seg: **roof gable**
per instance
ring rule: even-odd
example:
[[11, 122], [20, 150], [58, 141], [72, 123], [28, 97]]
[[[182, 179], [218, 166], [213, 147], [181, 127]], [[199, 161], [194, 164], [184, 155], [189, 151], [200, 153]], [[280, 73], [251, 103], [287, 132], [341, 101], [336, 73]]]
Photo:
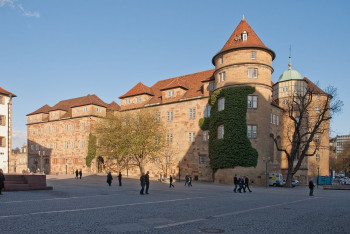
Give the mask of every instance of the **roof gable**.
[[120, 99], [133, 96], [144, 94], [148, 94], [148, 95], [152, 96], [154, 95], [152, 89], [146, 86], [141, 82], [140, 82], [137, 84], [131, 89], [126, 93], [118, 98], [120, 98]]
[[27, 114], [27, 116], [32, 115], [38, 114], [41, 113], [47, 113], [49, 112], [51, 108], [50, 106], [46, 104], [47, 105], [45, 105], [41, 107], [35, 111], [29, 114]]
[[4, 94], [9, 96], [18, 97], [16, 95], [6, 90], [1, 87], [0, 88], [0, 94]]

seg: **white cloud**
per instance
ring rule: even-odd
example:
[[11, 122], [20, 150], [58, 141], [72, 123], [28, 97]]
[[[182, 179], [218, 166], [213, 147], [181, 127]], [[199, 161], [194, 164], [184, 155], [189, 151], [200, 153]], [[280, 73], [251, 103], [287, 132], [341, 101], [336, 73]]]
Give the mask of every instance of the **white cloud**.
[[37, 12], [32, 12], [24, 9], [22, 5], [21, 4], [17, 4], [17, 6], [23, 14], [23, 15], [27, 17], [31, 17], [40, 18], [40, 14]]
[[2, 7], [6, 5], [10, 6], [10, 7], [18, 9], [23, 15], [27, 17], [31, 17], [40, 18], [40, 14], [37, 12], [32, 12], [25, 9], [24, 8], [22, 5], [22, 4], [17, 3], [17, 0], [0, 0], [0, 7]]

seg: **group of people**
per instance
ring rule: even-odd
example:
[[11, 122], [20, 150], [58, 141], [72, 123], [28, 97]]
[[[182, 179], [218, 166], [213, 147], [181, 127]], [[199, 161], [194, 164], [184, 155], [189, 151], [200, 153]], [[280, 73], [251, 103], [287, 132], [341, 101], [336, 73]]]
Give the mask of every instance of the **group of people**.
[[190, 176], [186, 175], [185, 178], [185, 188], [187, 186], [188, 187], [192, 187], [192, 176]]
[[[243, 192], [247, 192], [246, 191], [247, 188], [249, 192], [252, 192], [249, 187], [249, 178], [246, 176], [241, 176], [238, 178], [237, 179], [237, 174], [235, 174], [234, 179], [234, 186], [235, 186], [233, 190], [236, 194], [237, 191], [240, 193], [241, 193], [243, 188]], [[239, 186], [238, 191], [237, 189], [238, 185]]]
[[[110, 171], [108, 171], [107, 174], [107, 182], [110, 187], [113, 179], [112, 175]], [[118, 175], [119, 186], [122, 186], [122, 175], [120, 171]]]
[[79, 179], [80, 178], [81, 180], [82, 176], [82, 170], [81, 168], [78, 172], [78, 169], [76, 169], [75, 174], [76, 175], [75, 179]]

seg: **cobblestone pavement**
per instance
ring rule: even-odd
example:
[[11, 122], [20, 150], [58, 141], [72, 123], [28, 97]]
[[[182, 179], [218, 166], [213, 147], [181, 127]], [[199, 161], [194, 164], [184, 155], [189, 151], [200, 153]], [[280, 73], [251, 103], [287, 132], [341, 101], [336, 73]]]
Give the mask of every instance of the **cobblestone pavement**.
[[92, 175], [84, 177], [80, 180], [76, 180], [72, 174], [62, 176], [48, 176], [48, 185], [54, 186], [53, 191], [39, 191], [5, 192], [0, 198], [0, 233], [148, 233], [297, 233], [350, 233], [350, 191], [343, 191], [315, 189], [315, 197], [308, 197], [308, 187], [300, 186], [292, 189], [268, 187], [270, 188], [251, 186], [253, 193], [233, 193], [232, 186], [195, 182], [191, 188], [185, 187], [183, 182], [174, 182], [175, 188], [170, 189], [168, 183], [162, 183], [158, 181], [151, 181], [150, 195], [139, 196], [139, 181], [135, 179], [123, 179], [123, 187], [118, 187], [116, 175], [111, 187], [107, 185], [105, 176]]

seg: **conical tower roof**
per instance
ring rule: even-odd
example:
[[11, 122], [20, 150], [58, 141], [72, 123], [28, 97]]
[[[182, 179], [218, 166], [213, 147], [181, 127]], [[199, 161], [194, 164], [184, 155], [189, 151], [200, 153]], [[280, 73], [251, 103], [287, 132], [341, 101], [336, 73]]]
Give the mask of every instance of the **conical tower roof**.
[[[233, 50], [241, 48], [258, 48], [263, 49], [267, 51], [272, 55], [272, 59], [276, 58], [275, 57], [275, 53], [272, 50], [265, 46], [258, 36], [244, 18], [243, 18], [234, 31], [219, 53], [218, 53], [214, 56], [213, 61], [216, 56], [226, 51]], [[243, 38], [243, 34], [247, 34], [246, 38]]]

